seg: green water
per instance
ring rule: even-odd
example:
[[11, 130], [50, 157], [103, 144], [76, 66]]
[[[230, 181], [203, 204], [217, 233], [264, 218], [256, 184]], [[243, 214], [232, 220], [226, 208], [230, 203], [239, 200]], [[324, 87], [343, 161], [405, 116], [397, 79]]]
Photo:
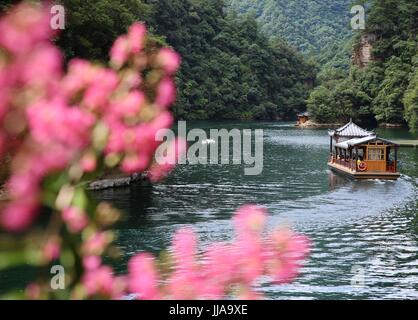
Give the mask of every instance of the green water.
[[[156, 253], [168, 246], [175, 230], [185, 225], [192, 225], [198, 234], [202, 249], [211, 242], [230, 240], [233, 235], [230, 217], [235, 209], [245, 203], [256, 203], [266, 206], [270, 213], [269, 227], [286, 224], [309, 236], [314, 244], [310, 258], [296, 281], [287, 285], [275, 286], [266, 282], [261, 284], [261, 289], [270, 299], [313, 299], [418, 298], [418, 224], [417, 213], [418, 149], [401, 149], [400, 154], [402, 178], [397, 181], [353, 181], [333, 174], [327, 170], [328, 141], [327, 130], [300, 130], [287, 123], [237, 123], [221, 124], [199, 123], [192, 126], [206, 129], [215, 128], [264, 129], [264, 170], [261, 176], [244, 176], [243, 166], [225, 165], [207, 165], [179, 166], [165, 182], [149, 187], [135, 187], [102, 191], [96, 194], [99, 199], [108, 200], [126, 212], [126, 221], [120, 226], [118, 243], [125, 252], [124, 261], [117, 266], [118, 271], [124, 271], [127, 258], [140, 251], [150, 251]], [[394, 129], [377, 131], [384, 138], [408, 139], [415, 138], [405, 130]]]

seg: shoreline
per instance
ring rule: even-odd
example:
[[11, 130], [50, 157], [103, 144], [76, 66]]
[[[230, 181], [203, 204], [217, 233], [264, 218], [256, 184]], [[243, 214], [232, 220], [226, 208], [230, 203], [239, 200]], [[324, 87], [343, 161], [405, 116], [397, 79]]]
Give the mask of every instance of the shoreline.
[[[344, 123], [319, 123], [312, 120], [309, 120], [304, 123], [299, 124], [297, 123], [294, 125], [298, 128], [336, 128], [340, 127], [344, 125]], [[405, 128], [405, 125], [401, 124], [383, 123], [379, 123], [381, 124], [378, 124], [377, 128], [382, 128], [401, 129]]]
[[343, 123], [318, 123], [312, 120], [309, 120], [304, 123], [294, 125], [298, 128], [303, 128], [301, 129], [308, 128], [335, 128], [340, 127], [344, 125]]
[[143, 183], [147, 181], [146, 174], [142, 173], [138, 173], [128, 176], [123, 175], [112, 177], [106, 177], [94, 181], [88, 182], [87, 190], [92, 191], [106, 190], [106, 189], [126, 187], [136, 184]]
[[[148, 181], [145, 173], [136, 173], [138, 174], [133, 174], [129, 176], [119, 175], [105, 177], [92, 181], [86, 182], [87, 186], [87, 190], [92, 191], [97, 191], [116, 188], [122, 188], [127, 187], [138, 184], [145, 183]], [[9, 197], [7, 190], [4, 184], [0, 186], [0, 201], [8, 201]]]

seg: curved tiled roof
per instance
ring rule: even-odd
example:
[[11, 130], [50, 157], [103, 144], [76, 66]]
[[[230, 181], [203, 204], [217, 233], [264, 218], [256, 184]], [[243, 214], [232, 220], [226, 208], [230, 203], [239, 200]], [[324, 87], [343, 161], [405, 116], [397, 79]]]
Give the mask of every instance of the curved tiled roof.
[[367, 137], [375, 134], [373, 133], [375, 132], [371, 132], [364, 129], [355, 124], [355, 123], [351, 121], [345, 125], [344, 126], [328, 133], [332, 136], [345, 137]]

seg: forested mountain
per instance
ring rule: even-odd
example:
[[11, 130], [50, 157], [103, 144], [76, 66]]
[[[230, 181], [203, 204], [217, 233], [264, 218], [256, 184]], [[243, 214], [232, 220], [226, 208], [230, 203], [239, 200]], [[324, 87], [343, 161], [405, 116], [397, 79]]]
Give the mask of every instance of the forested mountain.
[[[261, 33], [255, 19], [248, 17], [239, 18], [233, 14], [228, 14], [224, 0], [133, 0], [122, 1], [102, 0], [87, 1], [78, 0], [63, 0], [67, 15], [67, 26], [56, 42], [63, 48], [67, 58], [80, 57], [105, 61], [111, 44], [118, 35], [124, 33], [128, 26], [135, 20], [145, 21], [153, 36], [161, 44], [166, 44], [171, 46], [182, 55], [182, 66], [177, 78], [178, 90], [178, 98], [174, 110], [178, 119], [273, 119], [293, 116], [297, 112], [306, 109], [306, 100], [315, 80], [315, 68], [304, 61], [303, 57], [279, 39], [271, 41]], [[1, 1], [1, 5], [14, 1]]]
[[[366, 30], [351, 36], [349, 26], [351, 0], [129, 0], [125, 1], [99, 0], [90, 1], [74, 0], [63, 0], [67, 14], [67, 27], [55, 41], [63, 48], [67, 58], [80, 57], [105, 61], [111, 44], [118, 34], [122, 34], [133, 21], [145, 21], [152, 34], [152, 39], [159, 45], [170, 45], [182, 54], [183, 62], [177, 78], [178, 99], [173, 111], [179, 119], [265, 119], [288, 118], [308, 107], [318, 122], [346, 121], [350, 117], [361, 123], [380, 123], [401, 124], [407, 122], [411, 128], [418, 129], [418, 57], [417, 52], [418, 2], [408, 0], [379, 0], [359, 1], [367, 4]], [[350, 55], [362, 46], [363, 37], [372, 36], [372, 61], [367, 67], [354, 65], [349, 67]], [[321, 71], [316, 78], [317, 69], [308, 54], [313, 54]], [[306, 55], [303, 55], [291, 48], [282, 37]], [[2, 9], [15, 1], [0, 1]], [[313, 92], [314, 83], [320, 83]]]
[[411, 129], [418, 129], [418, 6], [418, 2], [407, 0], [378, 0], [368, 1], [370, 5], [367, 13], [366, 30], [358, 34], [353, 41], [359, 47], [365, 37], [372, 38], [371, 44], [372, 48], [371, 55], [373, 60], [364, 69], [354, 64], [350, 70], [348, 77], [335, 73], [312, 92], [308, 101], [308, 107], [318, 121], [326, 122], [351, 118], [363, 123], [402, 124], [406, 121]]
[[260, 25], [263, 32], [270, 38], [281, 37], [304, 54], [317, 54], [324, 51], [329, 52], [336, 52], [335, 47], [344, 48], [344, 43], [351, 36], [350, 21], [351, 18], [350, 11], [352, 0], [254, 0], [228, 0], [231, 8], [233, 10], [242, 14], [249, 14], [255, 16]]
[[168, 43], [178, 50], [183, 57], [183, 64], [179, 76], [179, 89], [180, 95], [175, 112], [180, 118], [195, 119], [242, 119], [265, 118], [270, 119], [292, 115], [304, 108], [308, 92], [313, 83], [315, 76], [313, 68], [305, 63], [301, 56], [281, 41], [270, 42], [259, 31], [256, 21], [250, 17], [242, 18], [225, 14], [224, 1], [218, 0], [207, 1], [203, 0], [159, 0], [153, 2], [155, 13], [152, 23], [156, 28], [156, 33], [166, 35]]

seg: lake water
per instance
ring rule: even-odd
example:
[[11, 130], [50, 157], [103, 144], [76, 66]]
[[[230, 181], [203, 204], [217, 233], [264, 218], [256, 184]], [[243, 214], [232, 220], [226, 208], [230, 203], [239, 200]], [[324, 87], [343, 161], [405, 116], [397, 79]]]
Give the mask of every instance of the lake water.
[[[401, 149], [399, 157], [402, 176], [398, 181], [354, 181], [332, 174], [327, 168], [329, 141], [326, 130], [299, 130], [289, 123], [199, 123], [192, 126], [206, 129], [217, 128], [264, 129], [264, 170], [260, 176], [245, 176], [243, 166], [226, 165], [222, 166], [208, 165], [179, 166], [166, 181], [152, 186], [140, 186], [102, 191], [95, 194], [98, 199], [110, 201], [126, 213], [126, 220], [120, 225], [118, 243], [125, 253], [124, 260], [116, 268], [123, 272], [128, 258], [139, 251], [150, 251], [156, 253], [167, 248], [176, 229], [191, 224], [199, 236], [201, 248], [212, 242], [232, 239], [233, 233], [230, 218], [236, 208], [245, 203], [256, 203], [267, 207], [270, 213], [269, 227], [285, 224], [309, 236], [314, 244], [310, 257], [297, 280], [290, 284], [277, 286], [267, 282], [261, 284], [261, 289], [270, 299], [349, 299], [382, 298], [387, 299], [418, 298], [418, 204], [417, 200], [418, 164], [418, 149]], [[394, 129], [378, 130], [379, 135], [386, 138], [409, 139], [414, 138], [405, 130]]]

